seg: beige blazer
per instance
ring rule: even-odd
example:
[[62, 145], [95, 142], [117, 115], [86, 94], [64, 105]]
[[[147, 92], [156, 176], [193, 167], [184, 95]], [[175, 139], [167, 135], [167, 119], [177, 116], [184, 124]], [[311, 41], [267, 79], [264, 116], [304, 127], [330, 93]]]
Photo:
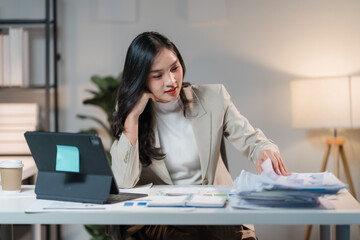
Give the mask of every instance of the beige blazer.
[[[232, 102], [228, 93], [223, 85], [217, 84], [211, 85], [194, 85], [184, 88], [185, 95], [190, 100], [190, 104], [185, 116], [190, 119], [198, 148], [201, 165], [202, 181], [203, 185], [212, 184], [217, 185], [227, 185], [232, 184], [232, 179], [221, 158], [220, 153], [221, 141], [224, 135], [238, 151], [246, 155], [251, 161], [256, 162], [261, 152], [266, 149], [271, 149], [275, 151], [279, 151], [276, 145], [270, 140], [265, 137], [261, 130], [253, 128], [245, 117], [241, 115]], [[138, 141], [133, 147], [123, 133], [118, 140], [114, 141], [111, 148], [112, 162], [112, 167], [116, 181], [120, 188], [128, 188], [133, 187], [137, 184], [145, 184], [151, 182], [155, 184], [173, 184], [169, 173], [166, 167], [164, 160], [153, 160], [149, 167], [142, 167], [139, 158], [139, 154]], [[160, 144], [157, 126], [155, 124], [154, 129], [156, 146], [160, 148]]]

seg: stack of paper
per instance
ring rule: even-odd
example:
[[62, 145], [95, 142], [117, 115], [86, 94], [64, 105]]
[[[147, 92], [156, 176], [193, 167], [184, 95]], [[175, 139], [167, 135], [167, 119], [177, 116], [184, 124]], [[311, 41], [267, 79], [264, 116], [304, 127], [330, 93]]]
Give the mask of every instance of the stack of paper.
[[289, 176], [278, 175], [273, 171], [271, 160], [267, 159], [262, 166], [263, 171], [259, 176], [245, 171], [242, 171], [239, 177], [235, 180], [232, 191], [236, 194], [230, 198], [230, 206], [237, 208], [262, 208], [283, 207], [287, 208], [296, 207], [319, 207], [319, 199], [326, 194], [336, 194], [340, 189], [348, 187], [331, 173], [327, 172], [319, 173], [293, 173]]
[[39, 122], [39, 109], [37, 103], [1, 103], [0, 106], [0, 154], [17, 155], [30, 154], [30, 151], [23, 134], [27, 131], [32, 131], [37, 130]]

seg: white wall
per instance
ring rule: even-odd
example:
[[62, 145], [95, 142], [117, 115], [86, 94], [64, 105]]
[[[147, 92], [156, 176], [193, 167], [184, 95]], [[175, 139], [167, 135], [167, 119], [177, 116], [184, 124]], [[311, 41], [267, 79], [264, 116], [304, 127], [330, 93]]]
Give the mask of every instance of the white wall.
[[[185, 80], [196, 84], [207, 83], [223, 83], [230, 93], [236, 106], [250, 121], [253, 125], [260, 128], [279, 145], [284, 159], [290, 171], [307, 172], [319, 171], [323, 154], [325, 150], [325, 138], [330, 136], [331, 132], [298, 130], [291, 128], [289, 82], [294, 79], [309, 77], [346, 75], [360, 73], [360, 1], [323, 0], [319, 1], [258, 0], [254, 1], [228, 1], [228, 19], [224, 21], [190, 23], [187, 17], [187, 1], [175, 0], [171, 1], [165, 0], [138, 1], [138, 21], [134, 23], [105, 22], [96, 20], [96, 1], [63, 1], [62, 17], [60, 33], [63, 46], [63, 78], [65, 101], [63, 101], [62, 130], [77, 131], [83, 123], [75, 118], [76, 113], [91, 111], [91, 107], [83, 107], [80, 102], [84, 97], [84, 87], [89, 87], [89, 77], [94, 74], [118, 74], [122, 69], [127, 48], [134, 37], [144, 31], [155, 30], [167, 35], [178, 47], [184, 58], [187, 68]], [[342, 132], [347, 141], [345, 149], [352, 167], [353, 183], [359, 183], [360, 158], [360, 131]], [[301, 239], [305, 228], [300, 226], [286, 226], [280, 227], [258, 226], [257, 233], [261, 239]], [[236, 177], [242, 168], [253, 171], [254, 167], [243, 157], [240, 157], [232, 147], [227, 146], [232, 177]], [[360, 184], [356, 184], [356, 191], [360, 196]], [[360, 234], [355, 226], [354, 234]], [[314, 240], [317, 227], [312, 234]]]
[[[138, 0], [137, 21], [132, 23], [102, 21], [96, 20], [97, 0], [60, 0], [59, 26], [60, 47], [62, 58], [59, 75], [61, 112], [60, 131], [77, 131], [85, 125], [91, 126], [92, 122], [85, 122], [76, 118], [77, 113], [102, 114], [97, 109], [82, 105], [82, 100], [86, 97], [85, 88], [93, 88], [89, 80], [92, 75], [117, 75], [122, 69], [127, 48], [134, 37], [144, 31], [155, 30], [167, 35], [178, 47], [184, 58], [187, 68], [185, 80], [195, 84], [210, 83], [223, 83], [230, 93], [235, 104], [254, 126], [262, 129], [266, 135], [277, 143], [289, 170], [299, 172], [314, 172], [319, 171], [325, 148], [325, 138], [331, 136], [331, 131], [310, 131], [291, 128], [290, 93], [289, 82], [294, 79], [312, 77], [360, 75], [360, 0], [305, 0], [301, 1], [277, 0], [227, 0], [228, 20], [196, 23], [188, 22], [187, 1], [181, 0]], [[338, 133], [346, 139], [345, 151], [351, 166], [351, 172], [357, 195], [360, 196], [360, 130], [345, 130]], [[302, 239], [305, 226], [257, 226], [257, 233], [260, 239]], [[236, 151], [228, 144], [228, 155], [230, 162], [231, 175], [235, 178], [243, 168], [255, 172], [254, 167], [243, 157], [239, 157]], [[352, 226], [352, 240], [360, 235], [357, 226]], [[66, 234], [66, 239], [78, 239], [72, 228], [72, 234]], [[318, 228], [314, 229], [311, 239], [317, 239]], [[0, 4], [0, 14], [4, 13]], [[204, 6], [204, 10], [212, 6]], [[328, 168], [332, 171], [332, 163]], [[67, 233], [67, 225], [63, 230]], [[345, 180], [342, 172], [341, 179]]]

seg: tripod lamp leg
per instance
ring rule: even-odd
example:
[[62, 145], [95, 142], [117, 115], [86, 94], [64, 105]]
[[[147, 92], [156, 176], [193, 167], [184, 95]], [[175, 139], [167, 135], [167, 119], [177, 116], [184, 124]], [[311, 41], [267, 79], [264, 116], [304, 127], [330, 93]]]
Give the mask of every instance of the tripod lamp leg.
[[346, 156], [344, 151], [343, 146], [339, 146], [339, 149], [343, 163], [345, 174], [349, 187], [349, 190], [352, 195], [356, 198], [356, 195], [354, 189], [353, 183], [352, 181], [350, 172]]

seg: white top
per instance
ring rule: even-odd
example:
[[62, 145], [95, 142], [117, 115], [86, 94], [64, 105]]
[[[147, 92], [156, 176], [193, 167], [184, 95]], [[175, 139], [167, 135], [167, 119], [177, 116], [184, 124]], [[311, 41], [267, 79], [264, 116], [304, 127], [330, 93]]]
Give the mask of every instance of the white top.
[[175, 185], [182, 184], [201, 184], [201, 168], [199, 154], [192, 127], [190, 120], [184, 117], [183, 104], [179, 97], [175, 100], [167, 103], [153, 102], [153, 107], [158, 127], [161, 147], [166, 156], [165, 157], [165, 163], [169, 171], [172, 180]]

